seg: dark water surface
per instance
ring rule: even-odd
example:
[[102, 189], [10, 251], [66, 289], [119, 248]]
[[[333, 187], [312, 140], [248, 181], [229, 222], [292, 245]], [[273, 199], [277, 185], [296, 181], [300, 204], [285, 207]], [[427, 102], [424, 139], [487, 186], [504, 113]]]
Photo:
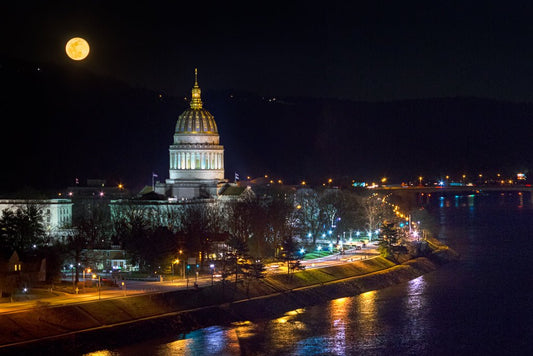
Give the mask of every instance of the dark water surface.
[[107, 355], [378, 355], [533, 355], [533, 283], [531, 262], [533, 251], [533, 204], [529, 193], [519, 194], [511, 193], [469, 196], [432, 196], [425, 207], [437, 224], [438, 238], [461, 254], [460, 260], [446, 265], [436, 271], [396, 286], [289, 312], [271, 320], [244, 321], [227, 326], [213, 326], [172, 338], [156, 339], [113, 350], [103, 350], [92, 354]]

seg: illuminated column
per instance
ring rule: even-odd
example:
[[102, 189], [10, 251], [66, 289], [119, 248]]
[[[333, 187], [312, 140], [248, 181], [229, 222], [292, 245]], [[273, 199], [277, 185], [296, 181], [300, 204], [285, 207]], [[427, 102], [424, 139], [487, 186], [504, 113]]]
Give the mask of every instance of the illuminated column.
[[173, 169], [173, 153], [171, 152], [169, 156], [170, 160], [169, 165], [170, 165], [170, 169]]
[[174, 160], [174, 169], [177, 169], [178, 167], [178, 152], [174, 152], [173, 154], [174, 158], [173, 156]]
[[186, 165], [185, 161], [186, 163], [185, 153], [183, 152], [181, 152], [181, 169], [185, 169], [185, 163]]
[[203, 151], [201, 154], [201, 169], [205, 169], [206, 168], [205, 165], [205, 154]]
[[181, 159], [181, 155], [179, 151], [176, 155], [177, 162], [176, 167], [176, 169], [180, 169], [181, 164], [180, 159]]
[[188, 151], [186, 154], [186, 169], [191, 169], [191, 155]]

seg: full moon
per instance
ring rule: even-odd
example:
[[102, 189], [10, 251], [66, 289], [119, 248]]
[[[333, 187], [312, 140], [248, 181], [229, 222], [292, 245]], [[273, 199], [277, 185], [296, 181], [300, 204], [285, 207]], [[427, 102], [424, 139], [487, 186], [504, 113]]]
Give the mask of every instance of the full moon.
[[74, 60], [79, 61], [84, 59], [88, 56], [90, 48], [88, 43], [84, 38], [76, 37], [69, 40], [66, 45], [65, 49], [67, 56]]

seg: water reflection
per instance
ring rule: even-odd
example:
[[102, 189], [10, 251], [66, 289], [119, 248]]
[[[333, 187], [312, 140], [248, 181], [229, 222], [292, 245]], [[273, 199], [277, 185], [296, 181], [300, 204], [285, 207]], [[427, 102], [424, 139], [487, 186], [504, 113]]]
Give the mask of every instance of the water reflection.
[[330, 319], [332, 323], [331, 328], [332, 332], [331, 339], [331, 350], [337, 354], [343, 354], [346, 347], [346, 325], [350, 323], [349, 316], [350, 307], [352, 303], [352, 299], [346, 298], [340, 298], [332, 301], [329, 308], [330, 314]]
[[405, 318], [403, 334], [405, 338], [417, 340], [421, 342], [426, 338], [427, 331], [429, 330], [429, 325], [427, 325], [427, 319], [425, 316], [429, 307], [430, 307], [425, 293], [426, 285], [425, 276], [422, 276], [407, 282], [407, 292], [404, 301], [404, 306], [402, 309], [405, 314]]
[[271, 345], [272, 349], [272, 353], [276, 354], [280, 353], [284, 350], [290, 349], [294, 344], [295, 341], [306, 337], [307, 325], [298, 320], [298, 316], [306, 310], [304, 309], [298, 309], [285, 313], [282, 317], [275, 319], [267, 325], [268, 333], [267, 340], [265, 340], [267, 344]]
[[85, 356], [111, 356], [118, 355], [118, 353], [107, 350], [98, 350], [100, 351], [96, 351], [89, 353], [85, 354]]

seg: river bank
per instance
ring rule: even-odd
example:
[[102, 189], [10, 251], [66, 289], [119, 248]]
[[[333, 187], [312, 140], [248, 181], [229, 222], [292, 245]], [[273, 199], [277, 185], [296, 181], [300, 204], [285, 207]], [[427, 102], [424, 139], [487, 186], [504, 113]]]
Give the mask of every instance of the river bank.
[[94, 344], [112, 346], [123, 344], [128, 340], [183, 333], [211, 325], [271, 316], [336, 298], [351, 296], [371, 290], [383, 288], [412, 279], [436, 269], [441, 265], [457, 258], [456, 252], [434, 240], [430, 240], [432, 254], [407, 261], [401, 264], [395, 264], [381, 257], [349, 263], [345, 265], [299, 272], [291, 275], [282, 274], [269, 277], [262, 281], [249, 284], [221, 284], [198, 290], [186, 290], [122, 298], [53, 308], [39, 307], [27, 312], [0, 315], [0, 352], [48, 354], [52, 352], [77, 354], [94, 350]]

